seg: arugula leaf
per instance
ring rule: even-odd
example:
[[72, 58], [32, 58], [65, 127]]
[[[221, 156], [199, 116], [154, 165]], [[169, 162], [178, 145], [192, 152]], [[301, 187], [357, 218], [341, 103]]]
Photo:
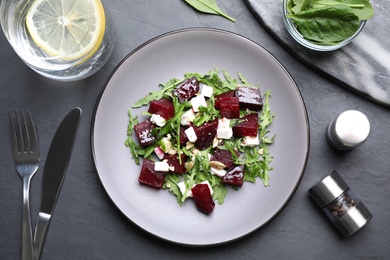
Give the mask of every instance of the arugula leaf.
[[199, 108], [200, 113], [195, 118], [193, 122], [195, 125], [196, 126], [200, 126], [209, 121], [211, 121], [218, 117], [220, 115], [220, 111], [216, 109], [215, 108], [215, 100], [213, 95], [209, 100], [207, 107], [202, 106], [200, 107]]
[[213, 193], [212, 195], [213, 199], [217, 201], [219, 205], [221, 205], [223, 204], [228, 191], [228, 189], [224, 186], [220, 180], [220, 178], [218, 178], [219, 182], [218, 184], [213, 186]]
[[178, 184], [179, 183], [181, 179], [178, 175], [170, 173], [165, 176], [165, 182], [163, 187], [164, 189], [168, 189], [170, 193], [171, 193], [177, 197], [177, 200], [180, 206], [183, 204], [182, 197], [183, 196], [179, 187]]
[[261, 141], [260, 148], [259, 152], [262, 158], [260, 165], [261, 171], [260, 178], [262, 179], [265, 186], [269, 186], [269, 171], [273, 169], [270, 166], [271, 161], [272, 163], [273, 158], [270, 154], [269, 150], [268, 145], [274, 143], [275, 135], [270, 138], [267, 135], [269, 132], [268, 128], [273, 121], [274, 115], [271, 111], [269, 101], [271, 94], [268, 89], [265, 93], [263, 109], [260, 117], [260, 121], [259, 125], [260, 131], [259, 137]]
[[269, 103], [269, 99], [271, 95], [270, 91], [268, 90], [267, 90], [264, 95], [264, 102], [263, 109], [260, 116], [259, 121], [260, 134], [260, 138], [265, 138], [268, 131], [268, 127], [273, 121], [274, 116], [271, 111]]
[[132, 138], [132, 136], [134, 125], [138, 124], [138, 116], [133, 117], [130, 109], [128, 110], [129, 122], [127, 130], [127, 138], [125, 141], [125, 146], [129, 148], [130, 150], [131, 155], [137, 165], [141, 164], [140, 163], [139, 158], [139, 153], [138, 153], [142, 148], [138, 145], [136, 144]]
[[183, 203], [186, 199], [189, 192], [195, 184], [195, 180], [194, 180], [196, 173], [197, 172], [193, 169], [192, 169], [188, 172], [191, 174], [185, 174], [184, 176], [184, 180], [185, 186], [186, 188], [184, 193], [182, 197], [181, 198], [181, 203]]
[[238, 76], [242, 83], [246, 85], [251, 85], [249, 83], [244, 76], [240, 73], [238, 73]]
[[185, 74], [185, 77], [188, 78], [195, 76], [198, 80], [199, 82], [209, 86], [213, 88], [213, 94], [216, 95], [232, 90], [236, 90], [238, 86], [254, 86], [248, 83], [244, 77], [240, 74], [238, 74], [239, 78], [241, 82], [240, 83], [237, 79], [233, 79], [228, 72], [224, 71], [222, 71], [225, 80], [222, 80], [219, 75], [219, 71], [218, 68], [214, 68], [216, 69], [212, 70], [207, 73], [203, 75], [198, 73], [194, 73], [190, 72]]
[[224, 13], [217, 5], [216, 0], [183, 0], [186, 2], [195, 9], [201, 12], [212, 14], [220, 15], [228, 19], [233, 22], [235, 22], [235, 19]]
[[180, 83], [184, 81], [178, 79], [174, 78], [170, 80], [165, 84], [161, 84], [162, 89], [158, 91], [152, 92], [151, 92], [146, 96], [137, 101], [132, 107], [133, 108], [137, 108], [142, 106], [147, 105], [153, 100], [157, 100], [161, 99], [165, 95], [171, 96], [171, 94], [172, 90]]

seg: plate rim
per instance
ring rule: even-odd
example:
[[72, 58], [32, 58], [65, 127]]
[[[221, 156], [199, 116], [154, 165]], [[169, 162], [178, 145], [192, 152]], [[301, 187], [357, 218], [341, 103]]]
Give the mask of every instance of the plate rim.
[[[201, 27], [190, 27], [170, 31], [163, 33], [148, 40], [138, 46], [130, 52], [117, 64], [108, 77], [99, 93], [94, 106], [93, 111], [90, 128], [90, 147], [91, 149], [94, 169], [105, 192], [111, 201], [123, 216], [141, 230], [152, 236], [165, 241], [175, 244], [194, 247], [204, 247], [222, 245], [236, 241], [252, 234], [260, 229], [269, 223], [277, 217], [289, 203], [299, 187], [304, 175], [308, 163], [310, 148], [310, 124], [306, 105], [301, 92], [297, 84], [283, 64], [271, 53], [266, 49], [256, 42], [244, 36], [237, 33], [222, 29]], [[307, 142], [306, 152], [304, 158], [303, 166], [295, 185], [288, 197], [276, 212], [268, 218], [269, 219], [251, 231], [234, 238], [220, 242], [202, 244], [202, 243], [193, 244], [189, 243], [184, 243], [168, 239], [158, 235], [137, 224], [124, 213], [110, 195], [107, 190], [98, 171], [95, 151], [94, 138], [94, 134], [97, 111], [101, 100], [110, 81], [121, 66], [133, 55], [146, 46], [160, 39], [174, 35], [191, 31], [208, 32], [213, 32], [226, 34], [243, 39], [250, 42], [260, 48], [273, 58], [274, 61], [283, 69], [290, 80], [293, 84], [298, 96], [303, 109], [303, 114], [305, 121], [306, 136]]]

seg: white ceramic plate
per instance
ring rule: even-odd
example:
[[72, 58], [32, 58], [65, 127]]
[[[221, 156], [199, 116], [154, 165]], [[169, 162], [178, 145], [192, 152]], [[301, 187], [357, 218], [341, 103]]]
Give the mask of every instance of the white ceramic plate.
[[[177, 243], [196, 246], [221, 244], [240, 238], [260, 228], [276, 216], [290, 200], [299, 184], [305, 168], [309, 149], [309, 127], [305, 106], [296, 84], [281, 64], [267, 51], [252, 41], [233, 33], [211, 29], [198, 28], [176, 31], [160, 36], [142, 45], [127, 56], [112, 74], [96, 105], [91, 134], [92, 147], [96, 168], [101, 181], [108, 195], [125, 216], [141, 228], [163, 239]], [[233, 77], [240, 71], [249, 82], [260, 85], [262, 92], [269, 89], [271, 93], [270, 106], [276, 117], [270, 129], [272, 134], [276, 134], [276, 140], [269, 150], [274, 157], [269, 188], [264, 186], [260, 179], [257, 183], [245, 183], [239, 191], [230, 190], [223, 205], [216, 205], [212, 214], [208, 215], [199, 212], [190, 198], [181, 208], [176, 201], [176, 197], [165, 190], [158, 190], [140, 185], [137, 180], [141, 168], [132, 161], [128, 148], [124, 146], [128, 121], [127, 110], [138, 100], [149, 92], [158, 90], [158, 84], [167, 82], [172, 77], [182, 78], [185, 72], [194, 72], [205, 73], [215, 68], [227, 70]], [[139, 114], [148, 108], [144, 107], [132, 113]]]

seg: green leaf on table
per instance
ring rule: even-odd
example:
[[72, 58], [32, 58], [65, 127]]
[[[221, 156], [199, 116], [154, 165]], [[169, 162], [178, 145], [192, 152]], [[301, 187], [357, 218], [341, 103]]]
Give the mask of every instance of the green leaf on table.
[[216, 0], [183, 0], [186, 2], [190, 5], [195, 9], [201, 12], [212, 14], [214, 14], [222, 16], [232, 21], [233, 22], [235, 22], [235, 19], [224, 13], [218, 6], [216, 2]]

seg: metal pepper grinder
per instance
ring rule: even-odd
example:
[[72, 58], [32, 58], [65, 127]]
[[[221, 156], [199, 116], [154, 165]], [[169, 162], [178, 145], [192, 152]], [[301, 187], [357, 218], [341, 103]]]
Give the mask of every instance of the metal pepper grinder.
[[354, 148], [362, 144], [366, 141], [368, 136], [370, 132], [370, 125], [369, 121], [366, 116], [362, 112], [355, 110], [348, 110], [342, 113], [329, 124], [326, 132], [326, 136], [328, 141], [334, 148], [342, 150], [349, 150]]
[[337, 171], [333, 171], [330, 175], [324, 178], [310, 189], [309, 193], [313, 199], [322, 209], [329, 219], [341, 233], [343, 236], [348, 237], [366, 225], [373, 217], [371, 213], [343, 179]]

